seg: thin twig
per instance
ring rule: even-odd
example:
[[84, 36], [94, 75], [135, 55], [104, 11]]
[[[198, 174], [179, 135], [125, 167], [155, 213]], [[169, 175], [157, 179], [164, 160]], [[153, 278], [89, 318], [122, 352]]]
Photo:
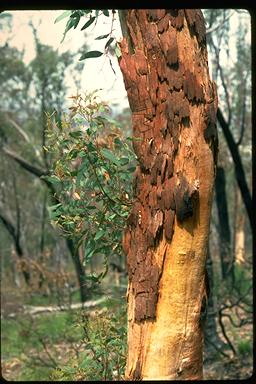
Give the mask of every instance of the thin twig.
[[220, 328], [221, 326], [222, 333], [227, 342], [234, 354], [235, 355], [237, 355], [237, 353], [229, 338], [226, 333], [224, 323], [223, 325], [222, 319], [222, 315], [221, 310], [219, 310], [218, 317]]
[[210, 35], [213, 32], [222, 27], [223, 27], [223, 26], [226, 22], [229, 19], [233, 16], [235, 12], [234, 11], [232, 12], [225, 18], [224, 19], [224, 20], [217, 25], [211, 28], [206, 31], [206, 35]]

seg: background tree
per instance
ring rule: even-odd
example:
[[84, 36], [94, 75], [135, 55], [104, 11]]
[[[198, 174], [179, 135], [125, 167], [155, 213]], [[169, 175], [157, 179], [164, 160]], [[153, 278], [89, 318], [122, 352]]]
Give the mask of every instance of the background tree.
[[[247, 24], [245, 23], [246, 11], [238, 10], [205, 10], [208, 30], [207, 37], [213, 65], [213, 77], [218, 85], [219, 95], [219, 108], [217, 113], [220, 142], [218, 163], [219, 167], [215, 187], [216, 195], [212, 218], [212, 235], [210, 239], [210, 246], [213, 259], [214, 281], [213, 294], [218, 293], [214, 300], [215, 304], [211, 312], [217, 314], [218, 324], [228, 346], [236, 353], [235, 349], [232, 345], [234, 338], [231, 333], [227, 334], [225, 330], [227, 325], [224, 320], [228, 307], [236, 321], [230, 320], [230, 314], [226, 318], [232, 323], [229, 323], [233, 330], [247, 324], [251, 321], [250, 299], [246, 300], [245, 311], [241, 309], [243, 305], [243, 289], [251, 297], [250, 292], [251, 270], [250, 266], [251, 254], [251, 247], [247, 248], [247, 259], [242, 268], [236, 260], [242, 254], [235, 249], [235, 242], [237, 229], [230, 224], [237, 222], [238, 215], [242, 215], [245, 220], [241, 221], [247, 229], [247, 240], [251, 239], [252, 205], [250, 188], [251, 178], [251, 155], [250, 144], [251, 140], [250, 123], [251, 108], [250, 97], [251, 88], [250, 81], [250, 53]], [[232, 61], [231, 45], [232, 33], [231, 29], [232, 25], [230, 21], [235, 14], [237, 14], [239, 32], [236, 36], [236, 59]], [[214, 244], [214, 236], [217, 227], [219, 253]], [[220, 275], [233, 278], [228, 279], [221, 285], [219, 281]], [[222, 271], [218, 268], [217, 253], [221, 256], [220, 264]], [[238, 194], [240, 203], [238, 207], [237, 200]], [[242, 283], [241, 276], [243, 276], [244, 283]], [[246, 247], [245, 242], [242, 249]], [[224, 182], [226, 178], [226, 188]], [[242, 234], [241, 239], [245, 238]], [[222, 64], [225, 59], [225, 65]]]
[[[61, 55], [50, 47], [40, 43], [36, 33], [36, 29], [32, 24], [36, 48], [36, 58], [26, 67], [23, 62], [23, 53], [14, 48], [9, 47], [8, 43], [1, 47], [2, 72], [1, 83], [5, 91], [1, 95], [2, 104], [1, 112], [2, 126], [1, 124], [2, 150], [7, 156], [18, 163], [22, 168], [38, 178], [49, 172], [49, 160], [46, 153], [45, 140], [47, 125], [46, 113], [56, 111], [60, 114], [61, 109], [67, 89], [63, 79], [68, 68], [72, 63], [73, 55], [67, 52]], [[42, 221], [43, 233], [40, 229], [40, 225], [34, 227], [29, 216], [28, 218], [30, 232], [23, 233], [23, 238], [28, 236], [30, 240], [28, 243], [29, 249], [26, 250], [26, 256], [34, 254], [35, 250], [39, 248], [40, 262], [44, 250], [48, 252], [43, 238], [51, 238], [46, 233], [50, 233], [49, 223], [45, 226], [45, 213], [43, 214]], [[88, 294], [86, 287], [85, 272], [74, 244], [70, 239], [67, 243], [67, 248], [71, 254], [80, 287], [81, 300], [85, 301]], [[28, 185], [34, 185], [29, 188], [30, 193], [38, 193], [44, 197], [42, 201], [42, 210], [45, 212], [46, 195], [45, 188], [38, 184], [43, 184], [40, 179], [35, 185], [30, 177]], [[26, 205], [23, 199], [23, 208], [20, 212], [21, 227], [25, 228], [23, 219], [26, 211]], [[51, 184], [47, 184], [50, 194], [55, 194]], [[40, 206], [34, 217], [41, 217]], [[19, 232], [16, 231], [16, 244], [21, 237], [17, 237]], [[35, 238], [42, 239], [36, 244]], [[24, 143], [21, 148], [20, 137]], [[29, 268], [28, 261], [25, 268]], [[38, 112], [41, 117], [38, 119]], [[18, 177], [15, 173], [14, 178]], [[5, 187], [5, 181], [2, 186]]]

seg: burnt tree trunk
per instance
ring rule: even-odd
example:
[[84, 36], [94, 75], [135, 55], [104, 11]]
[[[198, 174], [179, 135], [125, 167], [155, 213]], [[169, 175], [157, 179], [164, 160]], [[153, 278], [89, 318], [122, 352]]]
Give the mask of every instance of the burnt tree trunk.
[[13, 240], [15, 248], [16, 253], [21, 262], [21, 268], [23, 276], [25, 281], [28, 286], [30, 285], [30, 274], [24, 261], [24, 256], [23, 249], [20, 243], [20, 235], [19, 228], [16, 229], [12, 222], [8, 218], [4, 216], [0, 213], [0, 220], [6, 228]]
[[209, 245], [208, 243], [207, 255], [207, 259], [206, 266], [208, 278], [209, 290], [207, 307], [206, 316], [206, 322], [204, 330], [205, 354], [205, 360], [209, 360], [213, 359], [218, 351], [222, 349], [225, 345], [218, 335], [217, 328], [216, 320], [217, 310], [215, 301], [216, 297], [214, 295], [214, 281], [213, 264]]
[[86, 282], [86, 275], [85, 270], [80, 260], [78, 251], [76, 248], [74, 241], [71, 239], [67, 238], [66, 241], [67, 246], [69, 250], [75, 267], [76, 273], [78, 279], [80, 294], [80, 299], [83, 304], [89, 297], [89, 293]]
[[177, 379], [188, 379], [193, 380], [202, 378], [202, 359], [203, 335], [200, 315], [206, 302], [206, 256], [217, 150], [216, 113], [217, 105], [216, 91], [209, 77], [204, 18], [200, 10], [173, 10], [156, 9], [121, 11], [121, 22], [124, 38], [120, 44], [122, 55], [119, 60], [132, 114], [134, 149], [138, 159], [134, 182], [134, 203], [123, 238], [123, 246], [126, 254], [129, 280], [128, 291], [128, 355], [125, 375], [127, 380], [148, 379], [170, 380]]
[[225, 278], [229, 276], [233, 277], [234, 270], [233, 265], [233, 259], [231, 249], [231, 238], [229, 220], [227, 199], [226, 190], [226, 183], [225, 172], [223, 167], [218, 166], [216, 173], [215, 190], [216, 202], [218, 214], [218, 219], [219, 223], [218, 227], [219, 241], [219, 246], [221, 263], [222, 277]]
[[229, 125], [226, 121], [220, 109], [218, 107], [217, 114], [218, 121], [222, 129], [224, 135], [235, 165], [235, 170], [236, 178], [241, 194], [250, 223], [251, 228], [253, 228], [253, 210], [252, 199], [249, 188], [247, 183], [243, 166], [237, 144], [236, 144], [230, 129]]

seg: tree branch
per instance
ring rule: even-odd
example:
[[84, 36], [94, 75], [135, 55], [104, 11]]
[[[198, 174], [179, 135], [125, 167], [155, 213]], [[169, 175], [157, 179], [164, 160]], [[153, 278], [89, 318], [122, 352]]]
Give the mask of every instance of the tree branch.
[[12, 119], [7, 113], [6, 116], [6, 117], [9, 123], [11, 123], [13, 127], [17, 130], [27, 143], [31, 144], [31, 142], [28, 135], [26, 133], [20, 126], [17, 122]]
[[6, 147], [3, 147], [2, 149], [4, 153], [15, 161], [25, 169], [29, 172], [33, 174], [38, 177], [44, 176], [48, 175], [48, 172], [41, 168], [37, 166], [33, 165], [26, 160], [21, 157], [11, 150]]
[[14, 226], [10, 219], [9, 219], [6, 217], [0, 212], [0, 219], [13, 239], [16, 244], [16, 231]]
[[223, 26], [229, 18], [231, 18], [235, 13], [235, 11], [234, 11], [230, 13], [227, 17], [223, 19], [223, 21], [218, 24], [207, 30], [206, 31], [206, 36], [210, 35], [213, 32], [222, 27], [223, 27]]
[[7, 112], [5, 115], [7, 119], [8, 122], [12, 124], [13, 127], [17, 130], [27, 143], [31, 145], [35, 153], [39, 160], [41, 160], [41, 156], [39, 151], [35, 148], [31, 142], [31, 141], [28, 135], [27, 134], [18, 123], [9, 116]]

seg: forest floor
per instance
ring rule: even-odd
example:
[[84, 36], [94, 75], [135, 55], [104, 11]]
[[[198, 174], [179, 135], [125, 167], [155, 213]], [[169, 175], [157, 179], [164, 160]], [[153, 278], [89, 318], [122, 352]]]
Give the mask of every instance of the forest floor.
[[[60, 363], [62, 366], [71, 359], [83, 351], [84, 346], [79, 341], [82, 335], [76, 330], [72, 330], [70, 334], [67, 331], [67, 327], [71, 328], [70, 324], [76, 320], [76, 310], [66, 312], [62, 311], [52, 313], [46, 312], [31, 316], [29, 321], [24, 313], [24, 307], [21, 303], [20, 298], [10, 294], [9, 298], [5, 297], [2, 301], [1, 328], [1, 373], [5, 380], [34, 380], [38, 381], [45, 380], [49, 380], [56, 364]], [[240, 341], [236, 346], [237, 353], [235, 357], [230, 352], [228, 357], [222, 355], [218, 353], [213, 356], [208, 356], [204, 364], [204, 380], [243, 379], [249, 378], [252, 374], [253, 363], [252, 360], [252, 326], [248, 324], [239, 329], [239, 336], [237, 340]], [[103, 300], [99, 303], [99, 296], [96, 300], [96, 304], [87, 309], [87, 313], [89, 313], [93, 316], [97, 315], [97, 311], [100, 313], [111, 310], [111, 303], [109, 307], [106, 307]], [[233, 334], [232, 343], [236, 344], [236, 335], [234, 333], [227, 322], [226, 330], [229, 335]], [[29, 306], [30, 310], [36, 310], [36, 306]], [[244, 344], [240, 344], [243, 339]], [[238, 345], [243, 345], [243, 348]]]

